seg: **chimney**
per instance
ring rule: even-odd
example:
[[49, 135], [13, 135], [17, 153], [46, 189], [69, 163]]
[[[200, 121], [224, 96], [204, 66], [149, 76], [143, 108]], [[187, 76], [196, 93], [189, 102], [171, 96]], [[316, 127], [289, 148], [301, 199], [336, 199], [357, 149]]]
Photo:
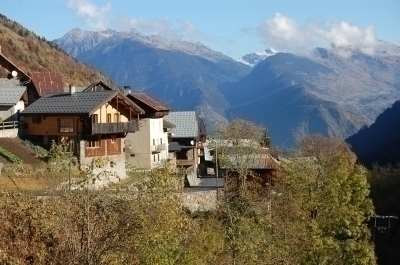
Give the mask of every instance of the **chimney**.
[[129, 95], [131, 92], [131, 87], [129, 86], [124, 86], [124, 95]]
[[75, 85], [74, 87], [71, 83], [69, 86], [69, 91], [71, 95], [75, 93], [76, 92]]

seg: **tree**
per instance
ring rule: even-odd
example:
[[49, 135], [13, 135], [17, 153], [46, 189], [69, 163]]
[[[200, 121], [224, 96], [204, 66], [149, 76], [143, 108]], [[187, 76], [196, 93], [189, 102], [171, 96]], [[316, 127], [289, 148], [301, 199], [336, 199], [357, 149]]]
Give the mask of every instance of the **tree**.
[[300, 264], [375, 264], [373, 246], [370, 241], [370, 234], [366, 222], [373, 214], [373, 206], [369, 196], [368, 174], [365, 168], [356, 164], [356, 158], [347, 145], [340, 140], [332, 139], [317, 135], [312, 135], [301, 140], [297, 152], [293, 158], [283, 164], [282, 170], [277, 178], [277, 194], [273, 208], [277, 218], [275, 229], [283, 240], [278, 243], [287, 257], [292, 257], [292, 262]]
[[189, 217], [183, 209], [180, 202], [179, 193], [181, 186], [180, 181], [168, 166], [150, 172], [142, 182], [135, 197], [134, 203], [137, 205], [137, 213], [136, 218], [140, 226], [140, 232], [134, 235], [131, 239], [131, 251], [135, 261], [133, 264], [175, 264], [184, 254], [183, 246], [188, 238], [188, 234], [191, 230], [191, 223]]
[[255, 157], [268, 151], [265, 149], [267, 137], [265, 128], [242, 119], [235, 119], [220, 130], [219, 134], [222, 138], [210, 144], [218, 153], [218, 165], [222, 170], [225, 180], [223, 199], [217, 211], [218, 219], [225, 231], [225, 255], [230, 258], [230, 264], [257, 264], [264, 263], [268, 258], [268, 246], [271, 242], [269, 206], [269, 190], [261, 185], [264, 184], [259, 175], [253, 170]]

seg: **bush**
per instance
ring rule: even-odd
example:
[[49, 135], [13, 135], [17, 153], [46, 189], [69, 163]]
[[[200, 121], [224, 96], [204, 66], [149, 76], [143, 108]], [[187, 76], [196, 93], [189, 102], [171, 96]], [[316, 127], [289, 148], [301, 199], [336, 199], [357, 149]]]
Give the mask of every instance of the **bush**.
[[0, 148], [0, 155], [9, 161], [15, 164], [19, 164], [22, 163], [22, 160], [18, 157], [12, 153], [6, 150], [1, 147]]
[[36, 145], [35, 145], [31, 142], [29, 140], [25, 140], [24, 143], [27, 146], [32, 149], [36, 152], [36, 156], [41, 159], [46, 159], [48, 155], [48, 151], [44, 148], [40, 146]]

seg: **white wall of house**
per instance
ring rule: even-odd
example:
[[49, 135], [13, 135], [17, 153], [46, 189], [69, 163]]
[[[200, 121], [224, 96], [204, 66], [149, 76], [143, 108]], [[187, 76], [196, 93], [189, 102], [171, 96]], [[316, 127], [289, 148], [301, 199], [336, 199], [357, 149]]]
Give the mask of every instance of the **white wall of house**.
[[17, 116], [18, 110], [22, 111], [23, 109], [24, 111], [24, 102], [21, 100], [18, 102], [13, 106], [0, 106], [0, 122], [9, 121], [16, 121], [18, 117]]
[[139, 168], [150, 169], [156, 168], [163, 165], [168, 159], [168, 138], [167, 133], [164, 133], [163, 126], [163, 118], [146, 118], [139, 121], [139, 131], [132, 133], [128, 133], [125, 139], [125, 150], [127, 162]]

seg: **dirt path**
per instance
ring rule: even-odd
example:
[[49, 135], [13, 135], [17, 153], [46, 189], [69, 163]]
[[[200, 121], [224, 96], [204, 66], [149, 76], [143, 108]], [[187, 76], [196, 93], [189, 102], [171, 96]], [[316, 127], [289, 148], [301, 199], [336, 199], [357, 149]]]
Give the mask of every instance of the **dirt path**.
[[[34, 164], [43, 163], [40, 159], [36, 157], [36, 152], [24, 144], [22, 140], [18, 138], [0, 138], [0, 146], [18, 157], [22, 160], [24, 164]], [[0, 162], [3, 163], [11, 163], [8, 161], [4, 158], [0, 156]]]

